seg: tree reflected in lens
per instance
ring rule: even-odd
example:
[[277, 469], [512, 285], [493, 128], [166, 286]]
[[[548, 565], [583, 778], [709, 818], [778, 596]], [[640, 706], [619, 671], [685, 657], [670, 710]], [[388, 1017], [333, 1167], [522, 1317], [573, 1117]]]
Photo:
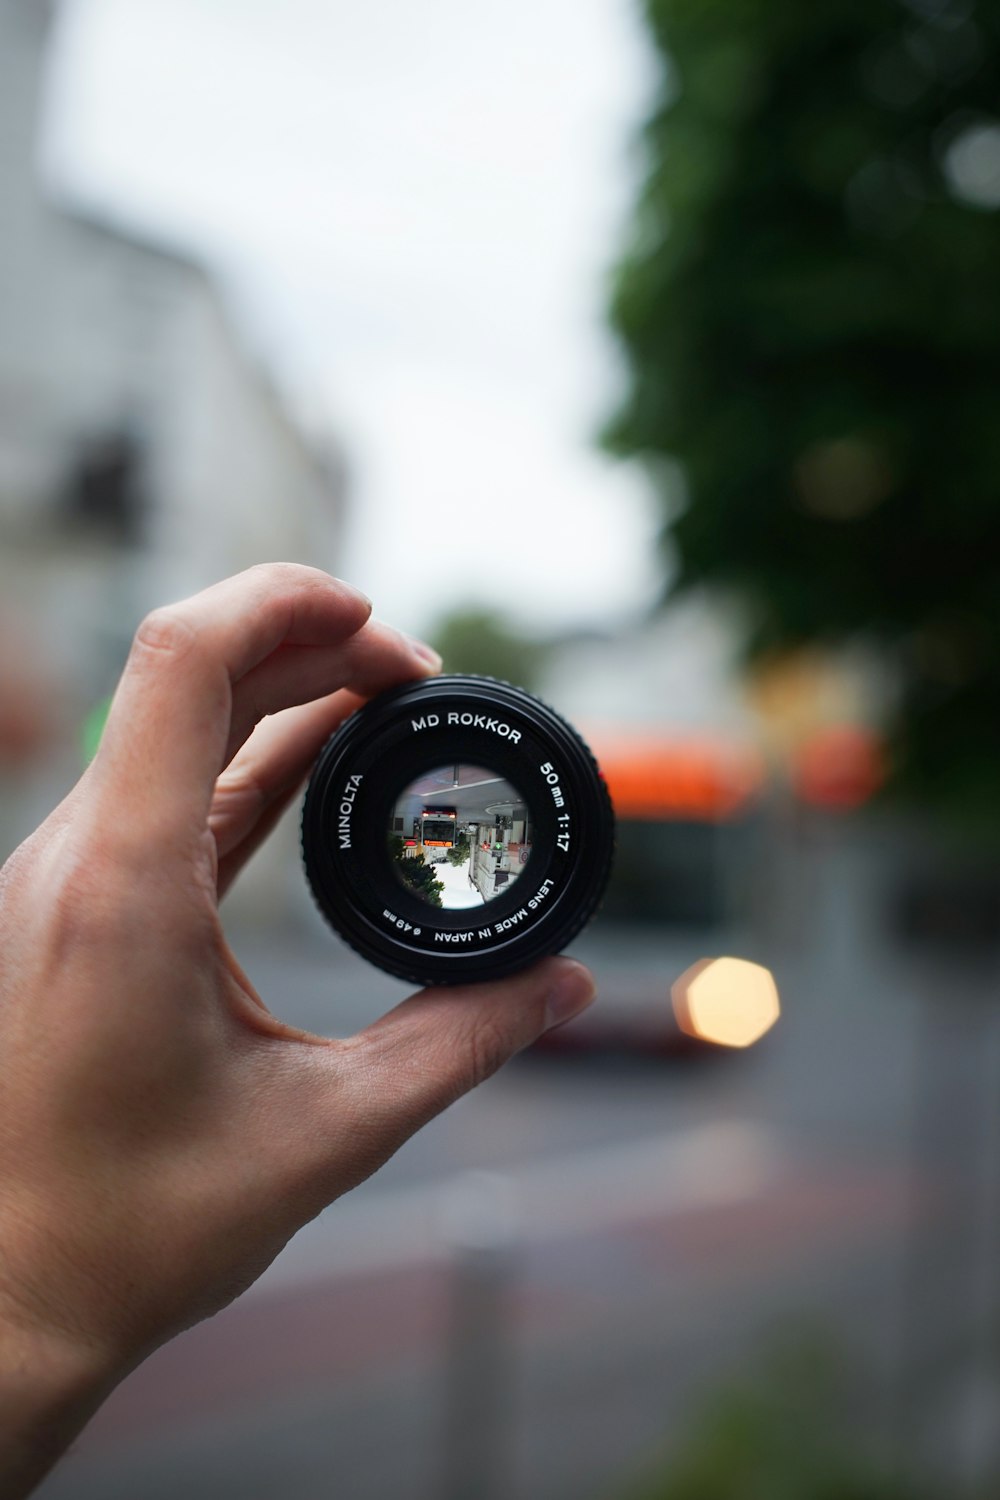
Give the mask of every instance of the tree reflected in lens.
[[489, 768], [458, 763], [426, 772], [403, 788], [391, 809], [388, 830], [389, 848], [399, 880], [416, 896], [430, 905], [452, 910], [481, 906], [506, 892], [521, 874], [529, 861], [532, 837], [532, 813], [518, 788]]

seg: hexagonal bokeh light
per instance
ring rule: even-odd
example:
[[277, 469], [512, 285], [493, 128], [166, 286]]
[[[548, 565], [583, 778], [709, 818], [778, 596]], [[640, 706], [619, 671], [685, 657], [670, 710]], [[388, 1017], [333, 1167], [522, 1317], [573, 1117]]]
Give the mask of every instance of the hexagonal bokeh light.
[[701, 960], [683, 973], [672, 985], [671, 994], [676, 1022], [684, 1033], [697, 1039], [735, 1048], [745, 1048], [754, 1044], [775, 1024], [780, 1014], [780, 1003], [776, 983], [769, 969], [745, 959], [723, 957]]

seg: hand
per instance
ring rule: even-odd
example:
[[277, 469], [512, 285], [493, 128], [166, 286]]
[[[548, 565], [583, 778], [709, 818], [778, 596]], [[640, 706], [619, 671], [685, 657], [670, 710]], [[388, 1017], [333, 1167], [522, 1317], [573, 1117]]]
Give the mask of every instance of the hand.
[[229, 1302], [262, 1272], [298, 1227], [381, 1165], [416, 1129], [540, 1034], [584, 1007], [594, 989], [586, 969], [554, 958], [506, 982], [418, 993], [356, 1037], [332, 1042], [289, 1027], [269, 1012], [234, 959], [219, 924], [218, 899], [298, 790], [323, 741], [371, 693], [437, 669], [428, 651], [369, 618], [370, 604], [347, 585], [309, 568], [277, 564], [251, 570], [147, 618], [137, 632], [98, 754], [74, 791], [0, 871], [0, 1425], [0, 1491], [24, 1495], [117, 1381], [158, 1344]]

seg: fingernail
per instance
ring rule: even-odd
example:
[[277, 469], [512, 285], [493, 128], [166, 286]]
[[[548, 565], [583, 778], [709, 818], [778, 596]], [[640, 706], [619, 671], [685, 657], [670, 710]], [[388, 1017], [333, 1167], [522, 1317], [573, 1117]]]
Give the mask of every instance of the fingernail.
[[441, 656], [424, 642], [412, 637], [408, 636], [406, 638], [412, 650], [418, 657], [435, 671], [440, 671], [443, 664]]
[[564, 961], [563, 969], [546, 999], [546, 1030], [561, 1025], [588, 1007], [595, 997], [595, 985], [592, 975], [583, 965], [573, 961]]

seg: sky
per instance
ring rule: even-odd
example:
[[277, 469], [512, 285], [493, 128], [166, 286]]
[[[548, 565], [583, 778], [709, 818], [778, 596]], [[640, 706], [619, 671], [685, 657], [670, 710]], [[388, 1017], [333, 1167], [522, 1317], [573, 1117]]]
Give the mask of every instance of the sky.
[[499, 608], [519, 623], [541, 630], [626, 623], [652, 603], [661, 586], [655, 505], [642, 472], [601, 455], [594, 438], [625, 380], [604, 316], [609, 274], [622, 245], [640, 170], [635, 138], [656, 86], [635, 0], [436, 0], [429, 6], [378, 0], [64, 0], [55, 37], [43, 145], [44, 171], [58, 193], [198, 253], [223, 276], [251, 339], [310, 426], [336, 432], [350, 471], [352, 521], [340, 570], [372, 595], [379, 613], [410, 630], [426, 630], [445, 610], [473, 603]]

